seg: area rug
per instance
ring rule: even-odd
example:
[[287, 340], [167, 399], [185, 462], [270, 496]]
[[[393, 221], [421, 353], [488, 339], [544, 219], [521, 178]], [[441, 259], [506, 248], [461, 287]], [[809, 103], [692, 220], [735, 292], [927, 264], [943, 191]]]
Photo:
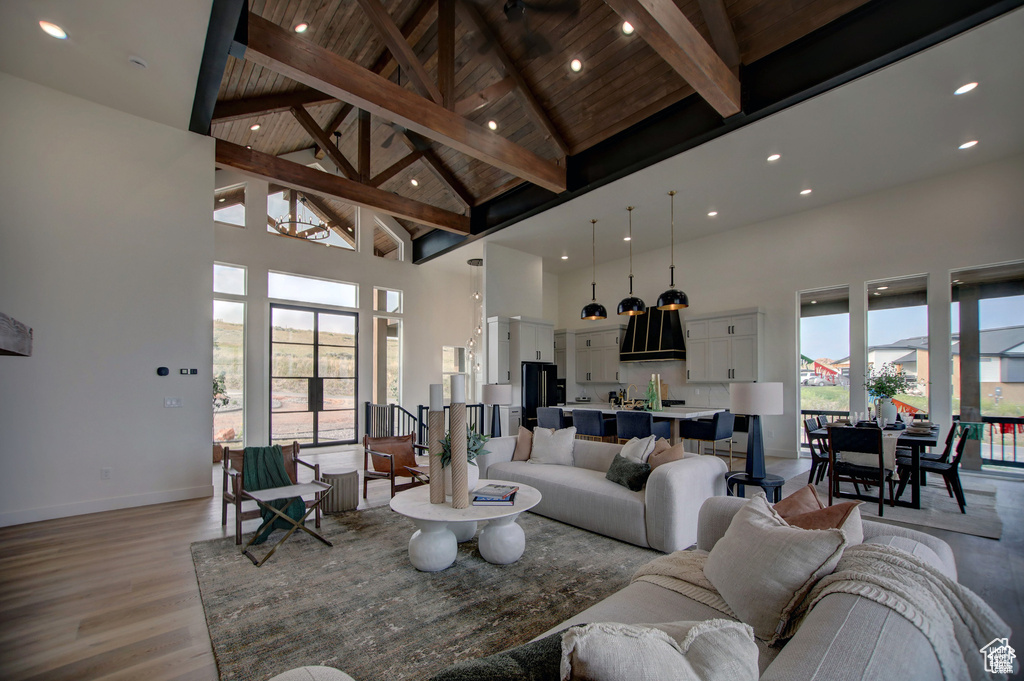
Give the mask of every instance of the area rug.
[[[965, 493], [966, 513], [962, 514], [955, 499], [949, 496], [941, 476], [928, 475], [928, 484], [921, 488], [921, 509], [915, 509], [898, 506], [894, 508], [888, 505], [888, 490], [886, 490], [884, 515], [879, 518], [877, 502], [866, 502], [860, 506], [861, 516], [876, 520], [904, 525], [917, 525], [999, 540], [1002, 533], [1002, 523], [996, 508], [996, 490], [994, 486], [961, 476], [961, 482]], [[806, 485], [808, 477], [806, 473], [787, 480], [783, 488], [783, 497]], [[820, 498], [824, 501], [828, 499], [828, 483], [827, 478], [816, 486]], [[910, 501], [911, 492], [908, 486], [900, 499]], [[853, 491], [852, 485], [844, 482], [843, 490]], [[877, 493], [877, 488], [872, 488], [872, 493]]]
[[221, 679], [259, 680], [302, 665], [324, 665], [344, 670], [358, 681], [424, 679], [455, 661], [488, 655], [530, 640], [628, 584], [635, 569], [660, 554], [525, 512], [518, 521], [526, 533], [526, 552], [518, 562], [505, 566], [491, 565], [480, 557], [475, 539], [460, 545], [455, 565], [437, 573], [418, 572], [407, 560], [408, 541], [415, 529], [412, 522], [384, 507], [323, 518], [322, 534], [335, 544], [331, 549], [302, 532], [292, 536], [260, 569], [253, 566], [230, 538], [193, 543], [192, 553], [209, 631]]

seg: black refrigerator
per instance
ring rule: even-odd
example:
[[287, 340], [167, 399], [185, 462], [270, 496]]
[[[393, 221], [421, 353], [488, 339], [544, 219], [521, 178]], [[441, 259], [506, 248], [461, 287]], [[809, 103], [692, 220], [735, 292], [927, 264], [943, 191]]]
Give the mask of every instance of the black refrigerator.
[[557, 377], [557, 367], [554, 363], [538, 362], [522, 362], [522, 422], [525, 427], [531, 430], [537, 425], [537, 407], [555, 406], [558, 402]]

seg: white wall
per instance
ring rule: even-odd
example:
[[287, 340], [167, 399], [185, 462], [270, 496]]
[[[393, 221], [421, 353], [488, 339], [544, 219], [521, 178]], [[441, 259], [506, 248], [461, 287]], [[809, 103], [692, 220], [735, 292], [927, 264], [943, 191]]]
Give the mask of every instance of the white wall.
[[269, 350], [269, 304], [267, 293], [267, 272], [271, 270], [359, 284], [359, 313], [357, 413], [361, 437], [364, 421], [364, 402], [372, 400], [373, 377], [373, 287], [403, 290], [403, 314], [386, 316], [402, 318], [402, 391], [400, 403], [414, 413], [415, 405], [429, 403], [429, 384], [442, 381], [442, 345], [464, 346], [472, 333], [473, 302], [471, 298], [469, 265], [451, 270], [432, 262], [421, 266], [372, 256], [372, 214], [359, 210], [359, 220], [366, 227], [359, 240], [360, 252], [303, 242], [270, 233], [266, 227], [267, 182], [217, 170], [217, 186], [246, 182], [246, 229], [219, 224], [215, 225], [215, 261], [246, 266], [248, 279], [246, 351], [246, 441], [251, 445], [267, 443], [269, 436], [267, 409], [269, 398], [268, 354]]
[[[34, 328], [33, 356], [0, 358], [0, 526], [211, 494], [211, 324], [213, 140], [161, 125], [0, 73], [0, 310]], [[181, 397], [183, 408], [163, 408], [163, 397]], [[179, 376], [178, 368], [198, 368], [197, 376]], [[157, 366], [169, 366], [172, 375], [158, 378]], [[111, 468], [111, 479], [101, 481], [101, 468]]]
[[[949, 344], [949, 274], [951, 270], [1024, 258], [1024, 156], [1018, 156], [968, 170], [894, 188], [817, 209], [684, 243], [676, 249], [676, 284], [689, 295], [691, 305], [681, 317], [760, 306], [765, 313], [764, 380], [785, 382], [786, 414], [765, 419], [766, 447], [773, 455], [794, 456], [797, 449], [799, 398], [795, 377], [798, 373], [798, 291], [843, 285], [851, 289], [851, 408], [864, 411], [866, 402], [862, 390], [865, 344], [863, 322], [865, 282], [884, 278], [928, 274], [928, 299], [940, 307], [929, 316], [929, 335], [934, 348]], [[686, 399], [688, 404], [729, 405], [725, 386], [686, 385], [683, 361], [636, 367], [639, 378], [660, 370], [673, 398]], [[585, 328], [588, 323], [579, 319], [578, 311], [590, 298], [590, 268], [560, 275], [559, 327]], [[668, 253], [660, 250], [634, 254], [635, 292], [650, 305], [667, 285]], [[598, 298], [611, 312], [627, 291], [628, 261], [624, 259], [598, 266]], [[931, 398], [935, 421], [950, 423], [949, 361], [938, 353], [931, 353]]]
[[543, 261], [540, 257], [493, 243], [484, 243], [484, 295], [486, 316], [522, 316], [537, 319], [545, 318]]

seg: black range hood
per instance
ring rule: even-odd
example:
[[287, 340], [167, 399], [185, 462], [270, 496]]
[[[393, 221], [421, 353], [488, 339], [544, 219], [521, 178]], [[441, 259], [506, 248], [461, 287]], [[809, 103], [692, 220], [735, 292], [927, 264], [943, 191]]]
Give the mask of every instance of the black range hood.
[[681, 321], [677, 310], [660, 310], [655, 307], [648, 307], [645, 314], [630, 317], [620, 348], [620, 362], [683, 360], [687, 359]]

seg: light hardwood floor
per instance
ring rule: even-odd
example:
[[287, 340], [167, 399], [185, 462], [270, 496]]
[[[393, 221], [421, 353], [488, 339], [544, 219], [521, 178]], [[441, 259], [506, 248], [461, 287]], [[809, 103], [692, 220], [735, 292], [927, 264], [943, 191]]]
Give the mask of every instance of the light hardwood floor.
[[[220, 467], [214, 469], [215, 497], [73, 517], [0, 529], [0, 679], [41, 681], [84, 680], [206, 681], [218, 679], [189, 549], [191, 542], [233, 535], [230, 509], [228, 528], [220, 526]], [[933, 531], [954, 546], [962, 582], [982, 595], [1018, 633], [1024, 634], [1024, 483], [996, 480], [1005, 534], [1000, 542], [947, 532]], [[361, 467], [361, 453], [353, 448], [334, 452], [302, 455], [329, 471]], [[788, 477], [808, 469], [808, 461], [770, 460], [769, 471]], [[387, 485], [381, 482], [371, 484], [368, 507], [388, 503]], [[251, 532], [259, 523], [250, 520], [243, 528]]]

